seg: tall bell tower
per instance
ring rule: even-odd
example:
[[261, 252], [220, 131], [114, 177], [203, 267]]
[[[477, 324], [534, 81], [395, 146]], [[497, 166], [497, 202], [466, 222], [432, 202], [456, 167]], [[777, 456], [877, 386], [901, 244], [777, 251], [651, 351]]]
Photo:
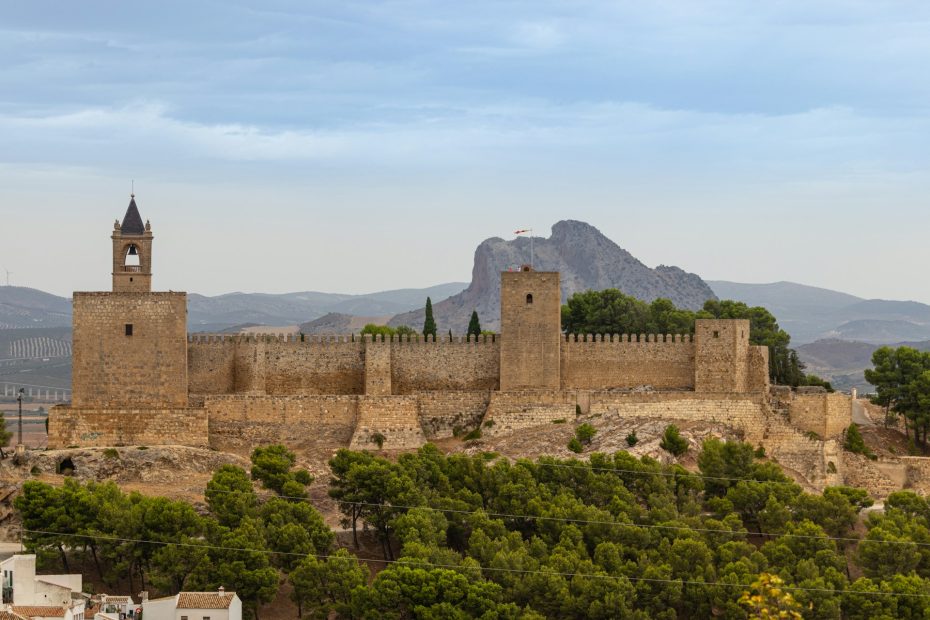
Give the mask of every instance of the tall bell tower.
[[112, 287], [113, 292], [151, 292], [152, 260], [151, 253], [153, 236], [148, 221], [144, 225], [132, 193], [130, 202], [122, 223], [115, 221], [112, 237], [113, 256]]

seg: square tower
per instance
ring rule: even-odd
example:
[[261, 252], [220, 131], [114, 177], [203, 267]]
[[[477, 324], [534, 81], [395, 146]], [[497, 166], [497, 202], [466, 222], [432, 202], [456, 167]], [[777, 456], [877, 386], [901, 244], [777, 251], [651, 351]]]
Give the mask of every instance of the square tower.
[[743, 393], [748, 391], [749, 350], [750, 321], [746, 319], [697, 319], [695, 326], [695, 392], [718, 393], [730, 392]]
[[525, 389], [560, 389], [561, 303], [560, 276], [559, 272], [536, 272], [527, 266], [516, 272], [502, 272], [501, 277], [501, 334], [500, 357], [500, 390]]
[[181, 292], [151, 292], [151, 260], [152, 238], [151, 227], [143, 222], [133, 196], [122, 223], [117, 222], [111, 238], [113, 242], [113, 292], [73, 293], [73, 349], [72, 402], [74, 407], [186, 407], [188, 402], [187, 329], [186, 294]]

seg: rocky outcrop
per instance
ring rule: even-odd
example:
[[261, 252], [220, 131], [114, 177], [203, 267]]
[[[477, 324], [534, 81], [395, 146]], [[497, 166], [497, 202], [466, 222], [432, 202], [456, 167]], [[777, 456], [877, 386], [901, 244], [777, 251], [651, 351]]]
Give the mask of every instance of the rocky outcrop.
[[[550, 238], [533, 238], [534, 268], [540, 271], [560, 271], [563, 302], [575, 292], [616, 288], [629, 295], [648, 301], [661, 297], [670, 299], [679, 307], [699, 309], [707, 299], [717, 299], [709, 286], [698, 276], [676, 267], [660, 266], [652, 270], [590, 225], [580, 221], [566, 220], [554, 224]], [[487, 239], [479, 245], [475, 253], [472, 281], [465, 291], [434, 304], [434, 314], [440, 331], [465, 332], [472, 311], [477, 309], [483, 327], [496, 330], [499, 326], [500, 273], [530, 261], [530, 238], [521, 237], [510, 241], [498, 238]], [[423, 328], [423, 309], [396, 315], [390, 325], [408, 325], [416, 329]]]

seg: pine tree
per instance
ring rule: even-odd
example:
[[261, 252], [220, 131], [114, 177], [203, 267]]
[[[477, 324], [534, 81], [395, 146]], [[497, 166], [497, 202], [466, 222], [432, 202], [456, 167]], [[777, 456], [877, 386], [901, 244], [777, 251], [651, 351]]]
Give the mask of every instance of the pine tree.
[[425, 319], [423, 329], [423, 336], [431, 336], [435, 339], [437, 332], [437, 327], [433, 315], [432, 305], [430, 297], [427, 297], [425, 309]]
[[476, 310], [473, 310], [467, 330], [467, 335], [475, 337], [475, 341], [479, 337], [482, 331], [478, 315]]
[[432, 336], [435, 340], [436, 336], [436, 322], [433, 318], [433, 302], [428, 296], [426, 299], [426, 318], [423, 322], [423, 336]]

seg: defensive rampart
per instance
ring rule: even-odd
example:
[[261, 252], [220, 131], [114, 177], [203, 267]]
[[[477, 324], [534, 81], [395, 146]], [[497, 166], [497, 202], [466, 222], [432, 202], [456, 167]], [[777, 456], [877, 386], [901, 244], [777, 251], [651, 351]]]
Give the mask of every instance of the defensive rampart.
[[52, 408], [49, 418], [48, 448], [58, 449], [70, 446], [130, 446], [181, 445], [195, 447], [207, 447], [209, 443], [208, 415], [203, 408], [120, 408], [100, 409], [57, 406]]
[[692, 337], [679, 335], [641, 335], [616, 334], [612, 335], [567, 335], [561, 345], [561, 373], [563, 389], [593, 389], [626, 388], [649, 385], [659, 389], [693, 389], [695, 372], [694, 361], [695, 351]]

